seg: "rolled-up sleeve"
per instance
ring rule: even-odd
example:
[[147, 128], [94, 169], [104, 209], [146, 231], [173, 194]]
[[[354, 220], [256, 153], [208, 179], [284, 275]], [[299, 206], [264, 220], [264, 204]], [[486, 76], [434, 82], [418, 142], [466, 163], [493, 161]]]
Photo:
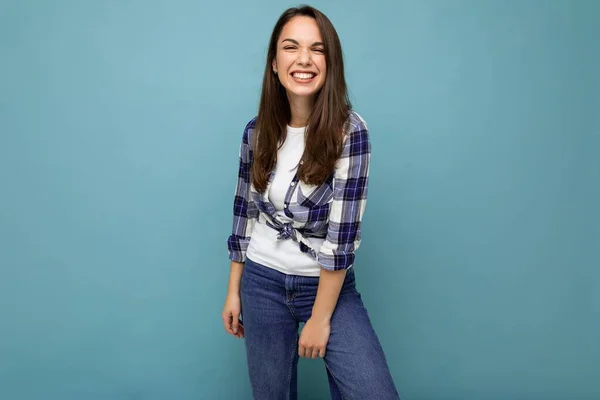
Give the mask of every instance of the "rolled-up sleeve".
[[345, 139], [341, 156], [336, 165], [333, 182], [334, 194], [330, 209], [328, 230], [326, 238], [317, 255], [317, 260], [322, 267], [327, 270], [341, 270], [350, 268], [354, 264], [355, 252], [361, 243], [361, 224], [366, 205], [371, 151], [368, 129], [365, 123], [361, 121], [353, 126]]
[[258, 210], [250, 195], [250, 189], [251, 185], [250, 176], [250, 171], [252, 163], [251, 134], [254, 130], [256, 117], [246, 125], [240, 147], [239, 160], [238, 180], [235, 192], [233, 208], [233, 223], [232, 232], [227, 241], [230, 261], [243, 262], [246, 260], [246, 253], [254, 226], [259, 214]]

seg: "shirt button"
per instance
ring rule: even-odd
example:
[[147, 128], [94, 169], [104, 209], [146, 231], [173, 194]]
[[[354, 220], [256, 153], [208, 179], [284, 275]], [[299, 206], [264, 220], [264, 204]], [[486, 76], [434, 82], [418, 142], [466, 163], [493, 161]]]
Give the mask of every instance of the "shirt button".
[[295, 182], [291, 182], [291, 186], [294, 186], [295, 184]]
[[284, 204], [284, 208], [287, 208], [288, 205], [286, 204]]
[[304, 163], [303, 159], [301, 162], [300, 160], [300, 164], [303, 165]]

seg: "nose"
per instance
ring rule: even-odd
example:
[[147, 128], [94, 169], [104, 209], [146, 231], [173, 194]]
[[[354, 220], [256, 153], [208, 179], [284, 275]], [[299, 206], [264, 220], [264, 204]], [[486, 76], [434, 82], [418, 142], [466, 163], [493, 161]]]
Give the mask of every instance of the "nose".
[[311, 62], [310, 55], [310, 51], [308, 50], [300, 50], [298, 56], [298, 64], [303, 65], [309, 65]]

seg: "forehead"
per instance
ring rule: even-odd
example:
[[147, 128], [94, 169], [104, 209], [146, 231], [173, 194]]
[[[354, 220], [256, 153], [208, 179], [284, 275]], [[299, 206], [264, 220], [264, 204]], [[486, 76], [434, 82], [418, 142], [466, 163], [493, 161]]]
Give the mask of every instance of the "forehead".
[[294, 39], [301, 43], [311, 43], [322, 40], [320, 31], [316, 22], [312, 17], [298, 16], [288, 21], [282, 30], [279, 38], [279, 42], [288, 38]]

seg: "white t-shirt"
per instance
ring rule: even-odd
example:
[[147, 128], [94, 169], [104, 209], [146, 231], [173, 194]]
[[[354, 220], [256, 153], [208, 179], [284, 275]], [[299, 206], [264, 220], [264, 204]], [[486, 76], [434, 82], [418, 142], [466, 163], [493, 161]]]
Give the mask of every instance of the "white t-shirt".
[[[266, 224], [266, 219], [261, 213], [253, 229], [247, 252], [247, 257], [256, 262], [286, 274], [308, 276], [320, 276], [321, 265], [307, 254], [301, 252], [297, 242], [290, 240], [277, 240], [278, 232]], [[287, 138], [283, 145], [278, 151], [274, 176], [269, 191], [269, 200], [278, 212], [278, 217], [285, 222], [292, 221], [283, 213], [285, 196], [293, 179], [304, 151], [305, 141], [305, 127], [299, 128], [291, 127], [287, 125]], [[317, 238], [308, 238], [314, 248], [320, 248], [325, 239]]]

